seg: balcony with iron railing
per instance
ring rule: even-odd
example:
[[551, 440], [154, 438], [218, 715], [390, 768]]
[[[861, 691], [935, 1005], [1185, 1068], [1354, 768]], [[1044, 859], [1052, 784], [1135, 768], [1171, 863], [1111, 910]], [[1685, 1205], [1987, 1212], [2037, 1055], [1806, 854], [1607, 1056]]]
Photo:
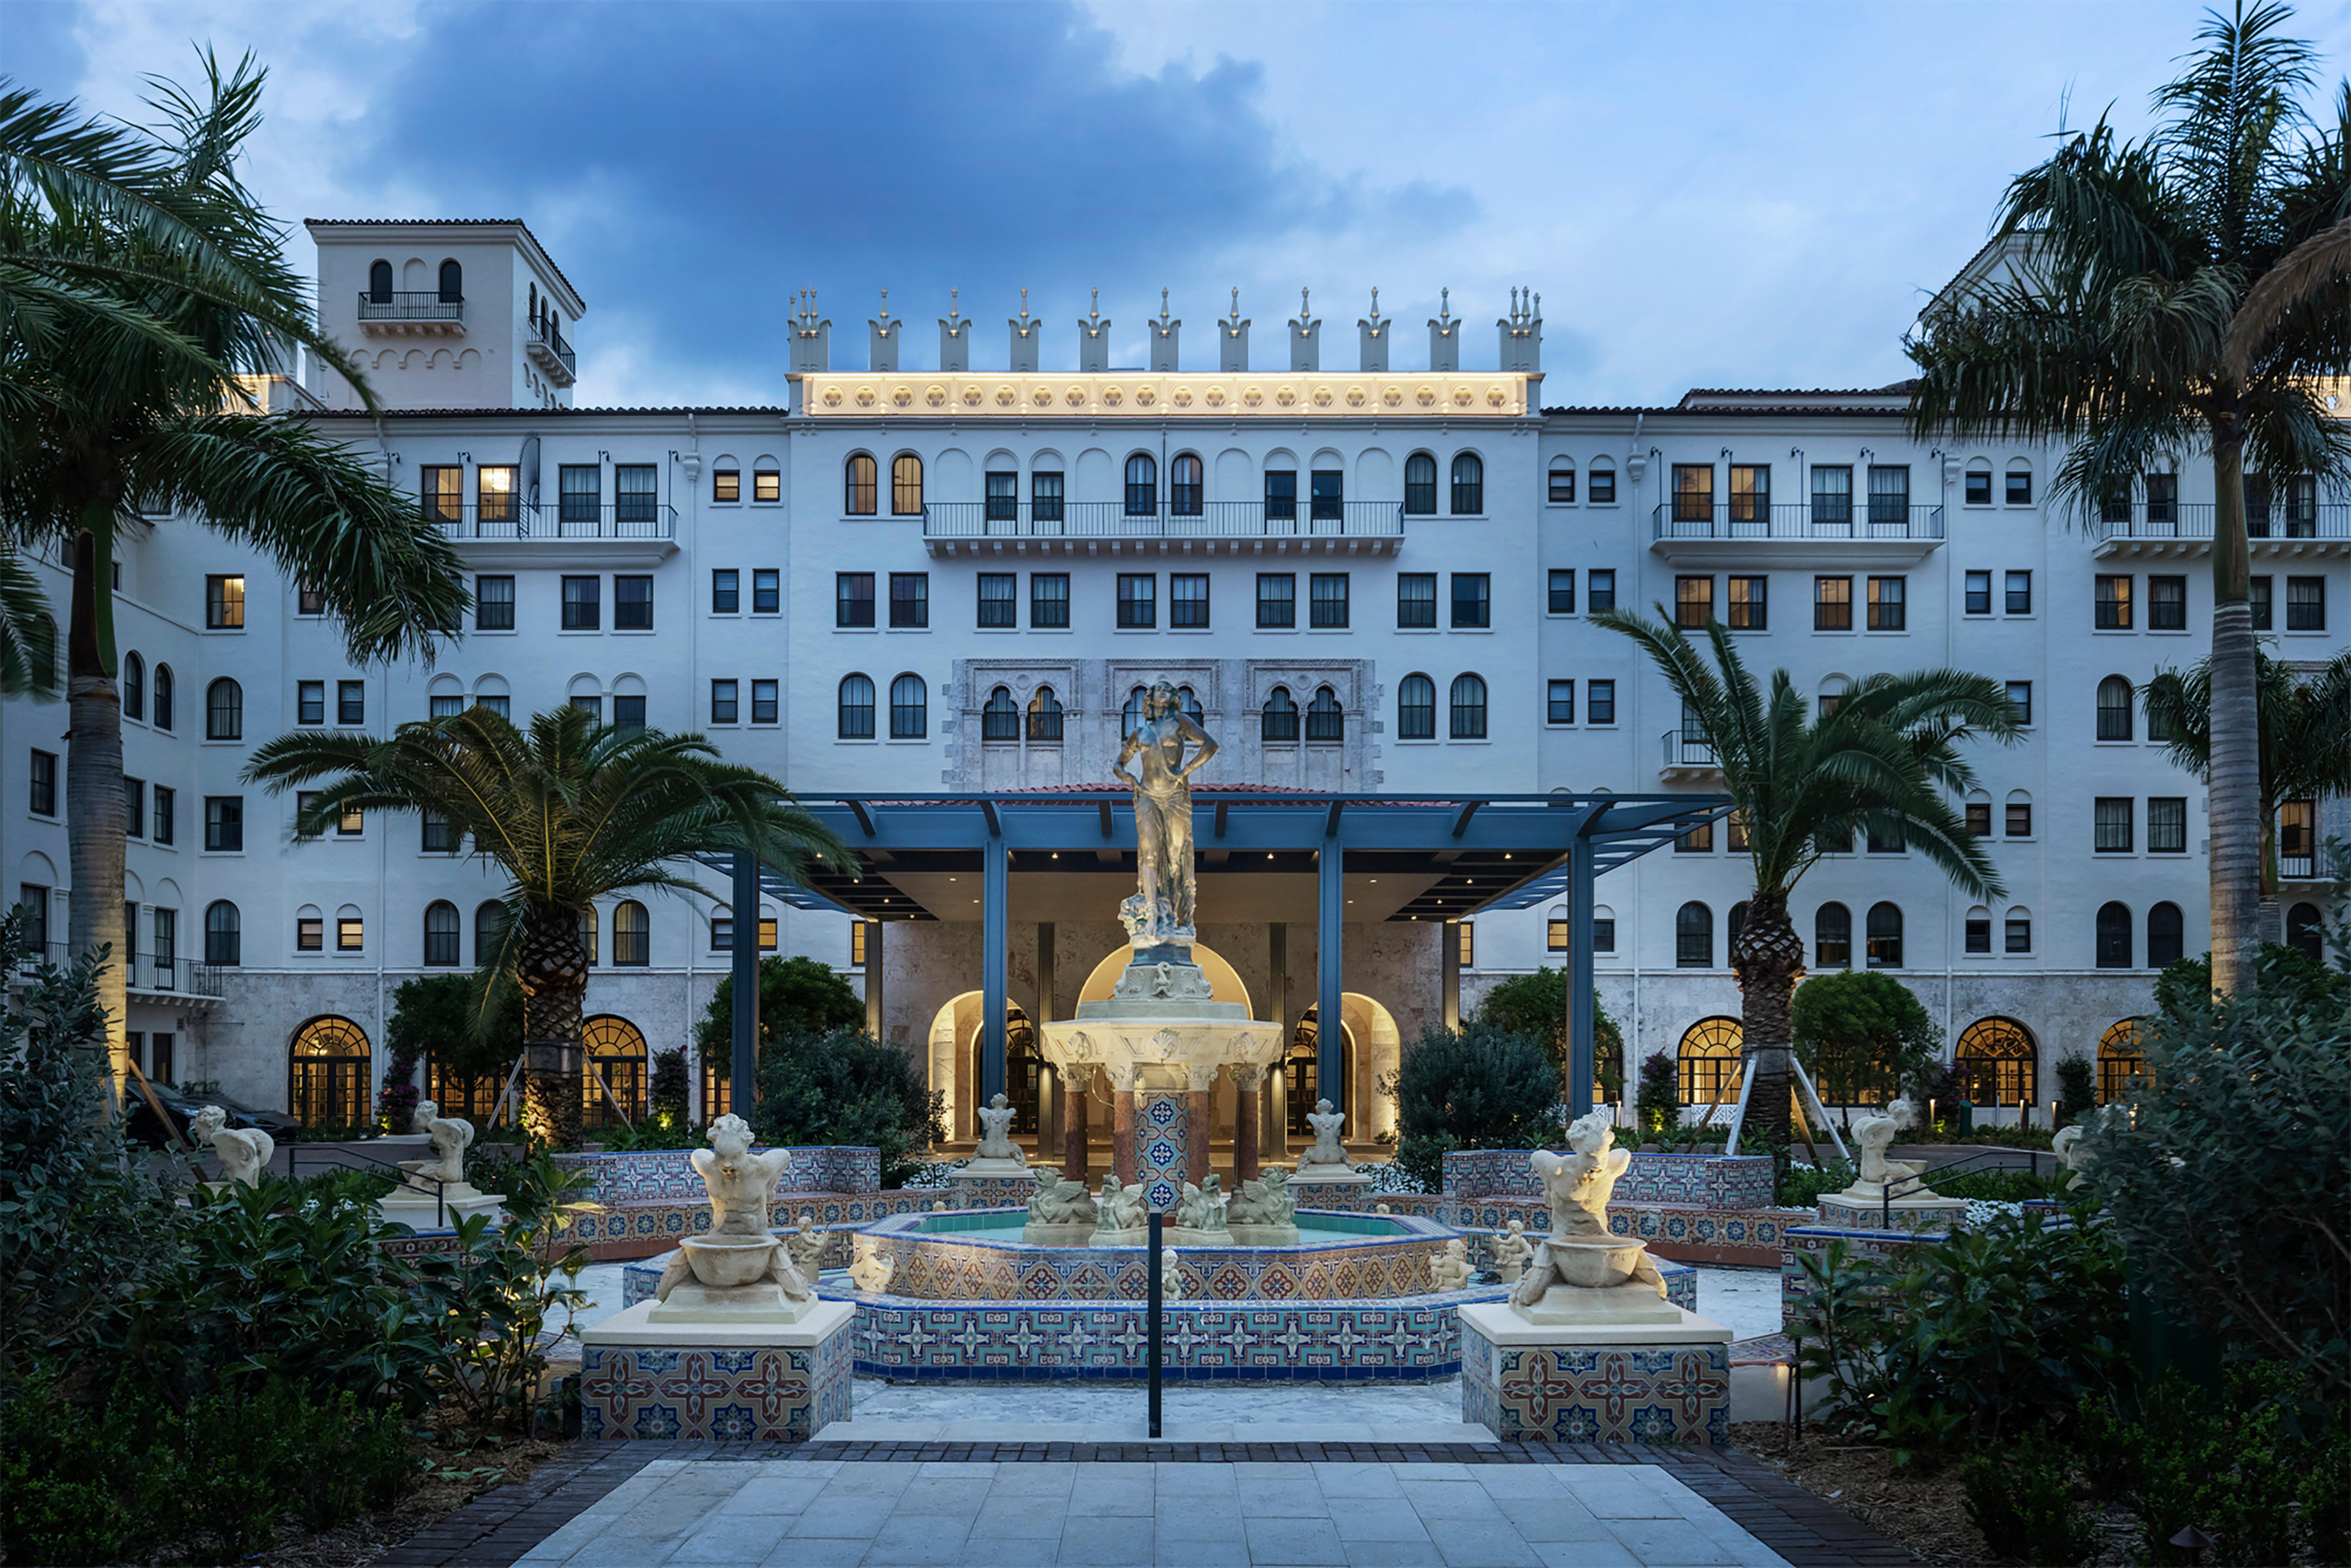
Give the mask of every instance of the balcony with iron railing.
[[464, 298], [448, 297], [436, 290], [376, 292], [363, 289], [358, 295], [358, 319], [363, 331], [371, 335], [440, 335], [461, 336], [465, 332]]
[[524, 322], [526, 352], [538, 369], [559, 385], [570, 385], [576, 379], [576, 356], [572, 347], [563, 337], [557, 322], [551, 316]]
[[1689, 776], [1720, 771], [1719, 762], [1714, 745], [1702, 730], [1679, 728], [1665, 732], [1662, 737], [1663, 755], [1660, 772], [1667, 776]]
[[934, 553], [1000, 549], [1002, 541], [1018, 541], [1018, 548], [1073, 553], [1081, 547], [1176, 541], [1199, 545], [1208, 553], [1270, 543], [1279, 554], [1289, 550], [1385, 554], [1399, 549], [1405, 531], [1401, 503], [1301, 498], [1292, 503], [1257, 501], [1195, 501], [1186, 497], [1144, 509], [1123, 501], [1035, 502], [1007, 499], [927, 503], [923, 511], [924, 538]]
[[[2211, 503], [2105, 501], [2088, 528], [2095, 554], [2108, 555], [2128, 548], [2157, 554], [2202, 554], [2210, 549], [2214, 532], [2217, 507]], [[2351, 503], [2276, 498], [2269, 502], [2249, 501], [2246, 528], [2254, 548], [2273, 547], [2282, 552], [2336, 554], [2351, 547]]]
[[677, 508], [648, 499], [600, 504], [579, 501], [535, 504], [517, 500], [452, 506], [428, 497], [422, 503], [425, 518], [449, 538], [460, 541], [635, 541], [667, 544], [675, 538]]
[[1858, 507], [1851, 497], [1815, 497], [1811, 503], [1773, 504], [1747, 500], [1716, 502], [1677, 497], [1658, 504], [1653, 510], [1653, 543], [1749, 541], [1761, 542], [1885, 541], [1935, 544], [1946, 538], [1943, 507], [1912, 505], [1903, 497], [1865, 497]]
[[[220, 967], [186, 959], [138, 955], [121, 967], [127, 991], [193, 1000], [217, 999], [223, 995]], [[18, 986], [29, 981], [43, 964], [65, 967], [72, 952], [68, 943], [23, 943], [5, 965], [8, 983]]]

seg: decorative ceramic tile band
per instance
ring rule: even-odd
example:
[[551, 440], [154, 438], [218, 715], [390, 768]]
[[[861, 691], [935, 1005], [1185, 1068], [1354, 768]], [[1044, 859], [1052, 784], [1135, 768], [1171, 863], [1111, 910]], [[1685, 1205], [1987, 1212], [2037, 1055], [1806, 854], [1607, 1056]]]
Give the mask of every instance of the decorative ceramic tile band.
[[589, 1441], [621, 1438], [778, 1442], [805, 1442], [829, 1422], [850, 1416], [852, 1389], [852, 1332], [846, 1325], [812, 1347], [764, 1347], [741, 1350], [588, 1345], [581, 1352], [581, 1436]]
[[[702, 1180], [692, 1167], [690, 1149], [557, 1155], [559, 1162], [590, 1170], [595, 1177], [594, 1200], [608, 1204], [664, 1199], [700, 1199], [705, 1195]], [[778, 1183], [783, 1191], [872, 1194], [880, 1187], [880, 1155], [877, 1148], [852, 1146], [789, 1147], [789, 1161]]]
[[[1777, 1186], [1772, 1160], [1767, 1155], [1731, 1156], [1634, 1153], [1628, 1169], [1614, 1189], [1614, 1202], [1677, 1205], [1720, 1210], [1771, 1207]], [[1444, 1155], [1442, 1188], [1447, 1197], [1469, 1200], [1490, 1196], [1543, 1200], [1543, 1190], [1530, 1164], [1531, 1149], [1457, 1151]]]
[[1172, 1211], [1180, 1197], [1182, 1186], [1188, 1178], [1188, 1094], [1185, 1090], [1142, 1087], [1134, 1092], [1134, 1158], [1137, 1182], [1144, 1186], [1147, 1206], [1154, 1210]]
[[1461, 1329], [1464, 1421], [1483, 1424], [1504, 1440], [1727, 1445], [1729, 1413], [1729, 1348], [1719, 1343], [1657, 1346], [1495, 1345], [1467, 1323]]
[[1899, 1229], [1918, 1232], [1948, 1233], [1950, 1229], [1965, 1228], [1967, 1207], [1965, 1199], [1951, 1199], [1938, 1204], [1894, 1207], [1863, 1203], [1839, 1204], [1823, 1196], [1817, 1207], [1818, 1222], [1822, 1227], [1844, 1229]]
[[[601, 1211], [569, 1216], [556, 1228], [554, 1240], [562, 1246], [575, 1243], [595, 1247], [622, 1243], [671, 1242], [709, 1228], [711, 1211], [705, 1197], [698, 1191], [691, 1200], [646, 1200], [608, 1206]], [[778, 1227], [795, 1228], [803, 1213], [814, 1211], [818, 1226], [855, 1228], [893, 1215], [928, 1211], [934, 1202], [946, 1202], [949, 1196], [941, 1190], [872, 1192], [851, 1196], [826, 1192], [781, 1192], [771, 1207], [771, 1222]]]

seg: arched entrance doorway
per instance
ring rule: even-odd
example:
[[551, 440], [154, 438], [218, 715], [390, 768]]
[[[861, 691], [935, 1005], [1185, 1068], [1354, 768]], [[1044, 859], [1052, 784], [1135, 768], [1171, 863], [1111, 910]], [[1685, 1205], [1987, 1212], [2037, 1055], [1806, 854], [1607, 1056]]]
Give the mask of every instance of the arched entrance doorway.
[[[1006, 1011], [1006, 1092], [1008, 1104], [1016, 1113], [1009, 1131], [1016, 1135], [1034, 1135], [1038, 1133], [1040, 1058], [1038, 1051], [1036, 1031], [1029, 1014], [1016, 1003], [1008, 1002]], [[967, 1082], [976, 1086], [981, 1082], [984, 1032], [976, 1015], [969, 1027], [966, 1061]]]
[[1682, 1037], [1677, 1052], [1680, 1097], [1686, 1110], [1702, 1113], [1718, 1103], [1727, 1107], [1735, 1103], [1739, 1092], [1744, 1025], [1736, 1018], [1719, 1015], [1702, 1019], [1691, 1026]]
[[2098, 1104], [2110, 1103], [2123, 1097], [2132, 1080], [2145, 1072], [2145, 1057], [2137, 1039], [2140, 1019], [2127, 1017], [2108, 1027], [2102, 1035], [2097, 1047]]
[[371, 1054], [370, 1040], [360, 1027], [348, 1018], [323, 1014], [306, 1022], [297, 1030], [290, 1043], [288, 1109], [308, 1135], [359, 1127], [369, 1120]]
[[1288, 1131], [1293, 1137], [1312, 1138], [1312, 1131], [1304, 1118], [1314, 1110], [1319, 1099], [1329, 1098], [1335, 1109], [1347, 1113], [1346, 1130], [1353, 1134], [1359, 1124], [1351, 1090], [1354, 1076], [1354, 1038], [1343, 1016], [1343, 999], [1341, 1027], [1341, 1072], [1336, 1085], [1323, 1085], [1320, 1076], [1320, 1031], [1319, 1007], [1309, 1006], [1293, 1031], [1284, 1061]]
[[1958, 1039], [1954, 1058], [1970, 1103], [1977, 1107], [2029, 1106], [2036, 1102], [2038, 1045], [2030, 1030], [2013, 1018], [1993, 1015], [1970, 1023]]
[[[583, 1075], [582, 1126], [593, 1128], [622, 1124], [622, 1116], [614, 1111], [614, 1099], [631, 1124], [642, 1119], [646, 1113], [648, 1093], [648, 1054], [645, 1038], [633, 1023], [616, 1015], [603, 1014], [587, 1018], [582, 1030], [587, 1056], [594, 1069], [594, 1074]], [[597, 1085], [597, 1074], [611, 1090], [611, 1098]]]

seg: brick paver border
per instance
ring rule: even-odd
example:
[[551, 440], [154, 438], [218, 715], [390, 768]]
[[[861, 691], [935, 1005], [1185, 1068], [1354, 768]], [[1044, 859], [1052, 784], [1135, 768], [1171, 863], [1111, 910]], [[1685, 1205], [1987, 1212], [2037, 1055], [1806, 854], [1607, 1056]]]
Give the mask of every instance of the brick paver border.
[[1007, 1443], [817, 1441], [795, 1445], [735, 1443], [621, 1441], [577, 1444], [518, 1488], [502, 1489], [446, 1517], [377, 1560], [379, 1568], [507, 1568], [535, 1545], [654, 1460], [1059, 1463], [1063, 1462], [1371, 1462], [1390, 1463], [1653, 1465], [1664, 1469], [1796, 1568], [1888, 1568], [1919, 1562], [1907, 1549], [1740, 1452], [1660, 1446], [1506, 1442], [1495, 1444], [1282, 1442], [1174, 1444], [1053, 1442]]

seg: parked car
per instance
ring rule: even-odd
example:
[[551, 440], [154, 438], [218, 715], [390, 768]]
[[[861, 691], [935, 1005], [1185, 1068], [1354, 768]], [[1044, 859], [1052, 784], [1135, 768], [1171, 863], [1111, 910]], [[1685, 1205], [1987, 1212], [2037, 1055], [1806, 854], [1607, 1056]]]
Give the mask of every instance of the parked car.
[[[172, 1129], [185, 1139], [194, 1117], [206, 1104], [218, 1105], [228, 1113], [228, 1126], [235, 1128], [258, 1128], [281, 1145], [300, 1141], [302, 1124], [285, 1112], [255, 1108], [223, 1094], [191, 1095], [168, 1082], [152, 1084], [155, 1097], [172, 1122]], [[154, 1148], [163, 1147], [170, 1140], [146, 1099], [135, 1087], [126, 1096], [130, 1108], [125, 1134], [132, 1141]]]

